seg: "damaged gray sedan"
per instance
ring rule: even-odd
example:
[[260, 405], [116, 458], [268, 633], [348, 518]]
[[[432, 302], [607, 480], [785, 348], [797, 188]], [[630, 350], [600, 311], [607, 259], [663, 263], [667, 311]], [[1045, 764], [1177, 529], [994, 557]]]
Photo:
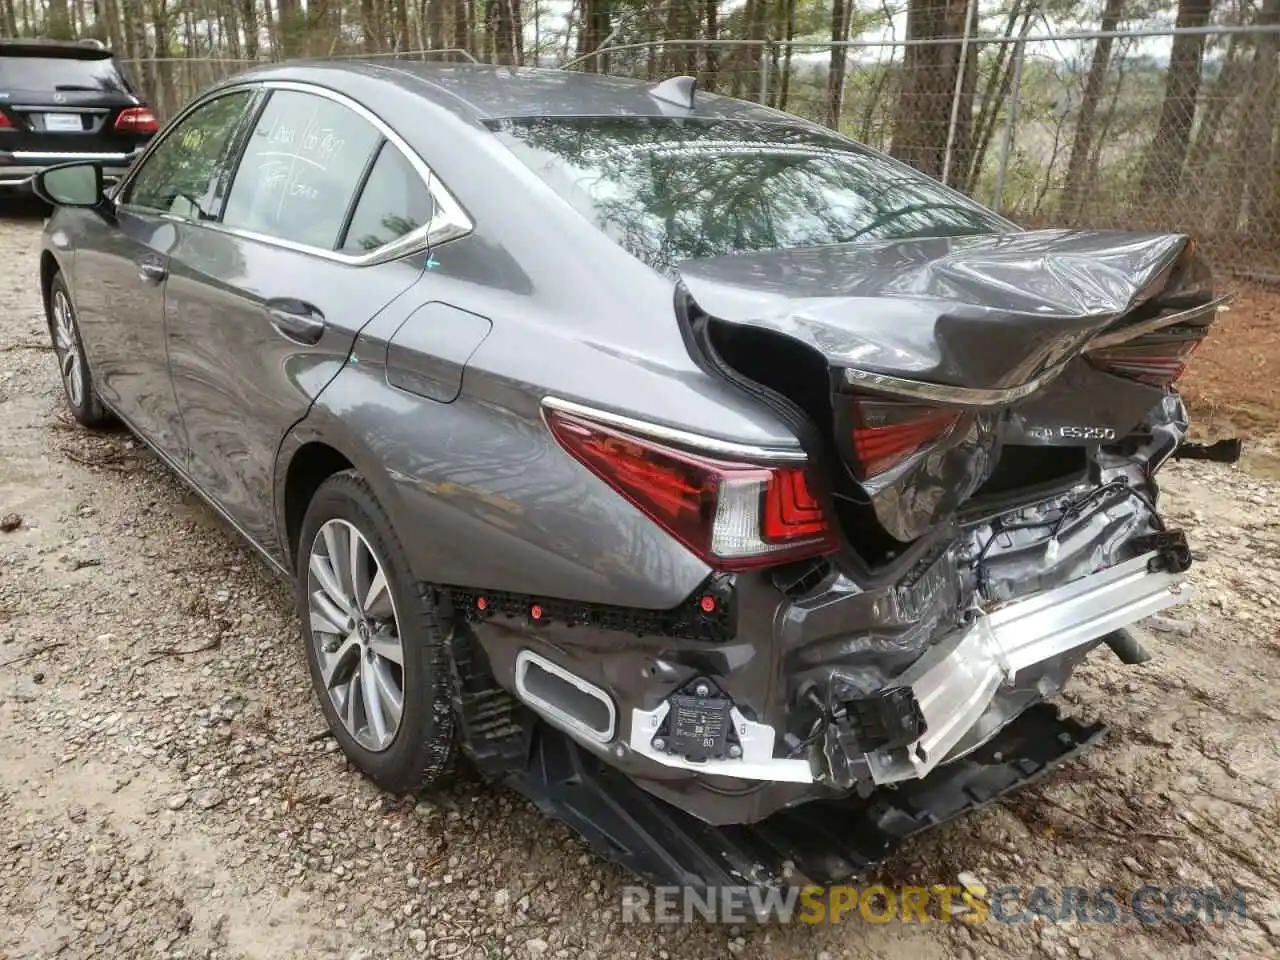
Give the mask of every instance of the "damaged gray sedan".
[[1188, 424], [1174, 385], [1221, 305], [1194, 242], [1181, 235], [1025, 230], [903, 165], [814, 124], [755, 105], [700, 93], [687, 77], [655, 85], [559, 72], [469, 66], [313, 64], [266, 67], [220, 84], [188, 106], [109, 194], [91, 164], [46, 170], [35, 186], [60, 206], [46, 228], [40, 280], [71, 410], [87, 426], [123, 420], [293, 582], [318, 703], [347, 757], [388, 791], [411, 791], [439, 782], [457, 752], [574, 828], [598, 851], [653, 881], [711, 886], [841, 881], [885, 858], [903, 838], [982, 805], [1071, 758], [1102, 734], [1048, 705], [1090, 650], [1103, 643], [1129, 663], [1146, 655], [1124, 627], [1186, 598], [1187, 542], [1158, 515], [1157, 470], [1179, 452]]

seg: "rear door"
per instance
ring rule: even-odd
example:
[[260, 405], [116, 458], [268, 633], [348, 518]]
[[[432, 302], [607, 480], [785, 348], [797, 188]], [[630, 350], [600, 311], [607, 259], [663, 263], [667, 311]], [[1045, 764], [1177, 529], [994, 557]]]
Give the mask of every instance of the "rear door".
[[275, 545], [273, 470], [280, 442], [346, 360], [360, 328], [422, 275], [427, 256], [414, 237], [424, 237], [433, 211], [425, 168], [387, 140], [388, 130], [355, 105], [331, 92], [275, 88], [246, 141], [220, 224], [187, 224], [172, 255], [165, 304], [172, 377], [189, 439], [191, 476], [244, 530], [269, 550]]
[[106, 51], [90, 47], [0, 43], [0, 149], [17, 165], [51, 163], [66, 156], [85, 153], [127, 155], [148, 141], [151, 128], [140, 132], [125, 111], [136, 110], [143, 102], [132, 89], [117, 60]]

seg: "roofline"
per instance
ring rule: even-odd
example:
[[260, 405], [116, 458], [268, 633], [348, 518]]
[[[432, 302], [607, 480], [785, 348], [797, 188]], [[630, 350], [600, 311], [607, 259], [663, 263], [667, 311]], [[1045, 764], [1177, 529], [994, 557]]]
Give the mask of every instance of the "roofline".
[[112, 59], [115, 53], [97, 41], [70, 41], [18, 38], [0, 38], [0, 55], [37, 56], [54, 56], [69, 59], [92, 60]]

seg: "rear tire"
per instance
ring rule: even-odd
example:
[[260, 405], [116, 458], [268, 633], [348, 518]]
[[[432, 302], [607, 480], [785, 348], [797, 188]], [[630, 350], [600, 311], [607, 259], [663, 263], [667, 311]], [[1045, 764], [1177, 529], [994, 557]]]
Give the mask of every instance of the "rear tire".
[[387, 515], [366, 480], [351, 470], [328, 477], [312, 498], [303, 523], [297, 551], [296, 595], [306, 653], [313, 685], [330, 729], [349, 760], [381, 788], [394, 793], [412, 793], [432, 786], [449, 772], [455, 755], [455, 727], [451, 704], [448, 638], [439, 620], [430, 591], [414, 582], [404, 550]]
[[98, 428], [108, 425], [113, 419], [98, 397], [86, 359], [77, 319], [68, 289], [61, 273], [56, 273], [52, 280], [47, 310], [48, 323], [68, 408], [78, 422], [89, 428]]

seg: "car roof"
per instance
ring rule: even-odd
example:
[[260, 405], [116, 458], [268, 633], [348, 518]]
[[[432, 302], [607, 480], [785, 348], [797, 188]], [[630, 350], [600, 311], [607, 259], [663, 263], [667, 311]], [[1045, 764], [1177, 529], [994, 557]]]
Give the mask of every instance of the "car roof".
[[255, 70], [232, 81], [281, 79], [318, 82], [333, 87], [342, 74], [373, 76], [430, 99], [438, 105], [470, 120], [536, 116], [712, 117], [803, 124], [800, 119], [760, 105], [699, 91], [695, 94], [692, 112], [649, 95], [655, 84], [637, 80], [557, 69], [468, 64], [397, 61], [391, 63], [359, 60], [322, 60], [285, 63]]
[[0, 39], [0, 56], [22, 56], [90, 60], [111, 59], [114, 54], [98, 41], [64, 41], [29, 39], [16, 40]]

